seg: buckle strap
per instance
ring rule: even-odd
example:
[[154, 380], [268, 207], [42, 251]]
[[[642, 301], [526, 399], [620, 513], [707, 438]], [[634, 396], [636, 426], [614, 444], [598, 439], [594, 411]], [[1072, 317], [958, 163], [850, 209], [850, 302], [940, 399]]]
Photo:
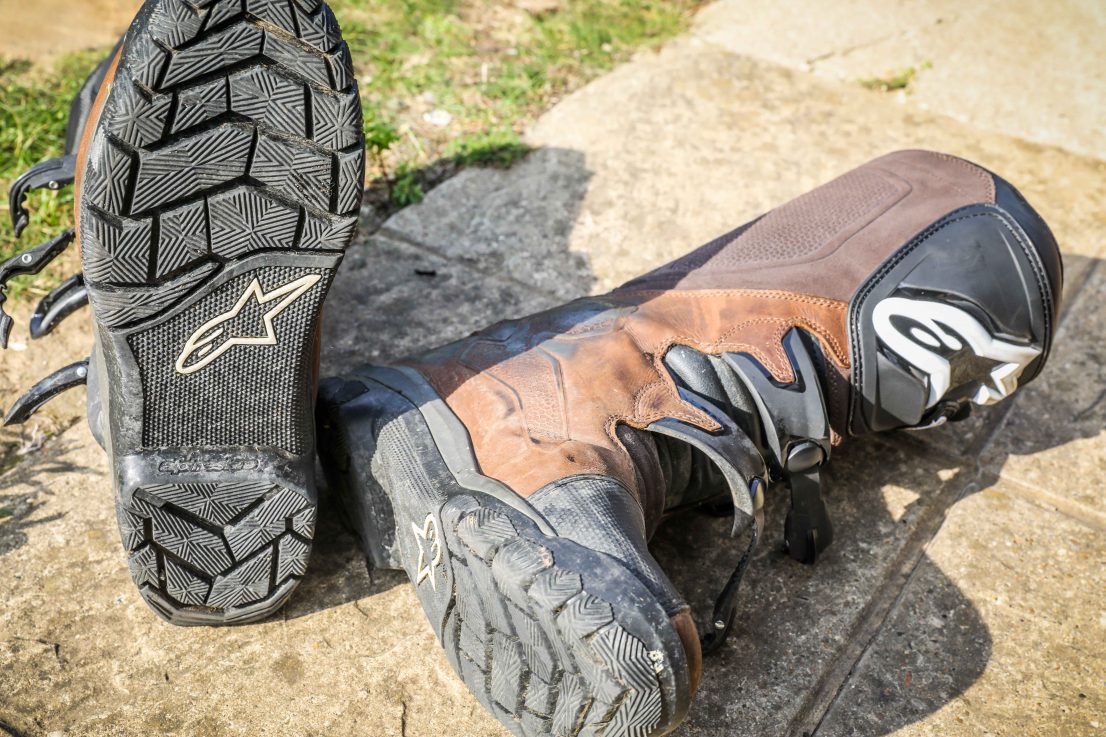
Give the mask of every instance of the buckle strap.
[[44, 188], [57, 191], [74, 181], [76, 169], [76, 155], [66, 155], [39, 163], [23, 174], [12, 184], [9, 194], [9, 209], [15, 235], [18, 238], [29, 223], [29, 214], [24, 205], [26, 197], [31, 191]]
[[820, 467], [825, 457], [820, 447], [813, 443], [800, 443], [790, 452], [785, 473], [785, 483], [790, 487], [791, 507], [785, 521], [785, 546], [790, 556], [801, 563], [814, 564], [821, 553], [833, 542], [833, 529], [822, 495]]
[[[737, 608], [737, 594], [744, 576], [750, 564], [759, 540], [760, 532], [763, 527], [763, 504], [765, 483], [762, 479], [754, 478], [749, 485], [749, 491], [756, 511], [749, 526], [750, 540], [738, 564], [716, 599], [711, 619], [711, 630], [700, 637], [700, 645], [703, 656], [711, 654], [720, 648], [729, 636], [735, 620]], [[739, 521], [735, 514], [735, 525], [734, 534], [736, 534]]]
[[89, 364], [89, 359], [84, 359], [60, 369], [41, 380], [17, 400], [5, 415], [3, 422], [5, 426], [24, 423], [54, 397], [72, 388], [87, 384]]
[[790, 490], [791, 508], [785, 521], [785, 543], [792, 558], [810, 565], [832, 543], [833, 535], [832, 526], [824, 503], [819, 468], [829, 457], [831, 447], [828, 417], [819, 376], [812, 355], [813, 348], [809, 339], [797, 328], [784, 335], [783, 344], [795, 373], [795, 383], [782, 386], [772, 381], [752, 358], [744, 354], [725, 354], [726, 360], [753, 394], [760, 414], [773, 467]]
[[67, 248], [75, 236], [74, 231], [69, 230], [52, 240], [34, 247], [16, 255], [0, 265], [0, 348], [6, 348], [13, 324], [12, 318], [3, 309], [3, 304], [6, 300], [6, 289], [8, 281], [16, 276], [37, 274], [49, 263]]
[[82, 273], [78, 273], [65, 281], [40, 300], [30, 319], [30, 334], [33, 339], [38, 339], [52, 332], [57, 325], [72, 313], [89, 303], [89, 297]]

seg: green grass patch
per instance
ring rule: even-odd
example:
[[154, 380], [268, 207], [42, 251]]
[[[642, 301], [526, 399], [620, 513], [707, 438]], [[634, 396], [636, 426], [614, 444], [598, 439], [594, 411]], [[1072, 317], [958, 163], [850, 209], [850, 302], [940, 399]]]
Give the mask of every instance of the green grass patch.
[[700, 0], [546, 0], [526, 10], [511, 2], [466, 3], [455, 0], [331, 0], [342, 23], [358, 69], [366, 120], [375, 126], [386, 124], [395, 135], [379, 156], [370, 159], [372, 176], [397, 180], [390, 190], [398, 207], [409, 200], [410, 189], [398, 181], [401, 166], [425, 188], [431, 185], [446, 160], [457, 166], [509, 166], [528, 152], [518, 136], [527, 124], [562, 97], [628, 58], [636, 50], [656, 47], [686, 28]]
[[[639, 49], [656, 47], [687, 27], [691, 16], [703, 0], [528, 0], [528, 10], [511, 0], [331, 0], [357, 67], [364, 109], [370, 192], [384, 193], [368, 200], [382, 218], [394, 209], [421, 201], [428, 190], [466, 166], [509, 167], [529, 151], [519, 136], [529, 123], [564, 96], [618, 64]], [[32, 165], [62, 152], [70, 101], [96, 63], [108, 52], [104, 49], [67, 56], [47, 69], [23, 60], [0, 60], [0, 188], [5, 196], [11, 182]], [[17, 243], [6, 213], [0, 214], [0, 259], [54, 236], [72, 225], [72, 192], [35, 192], [29, 197], [30, 225]], [[14, 296], [31, 284], [36, 295], [62, 275], [62, 267], [53, 267], [42, 278], [17, 280], [9, 293]], [[77, 262], [74, 254], [65, 260], [70, 269]]]
[[455, 163], [461, 166], [476, 166], [500, 168], [508, 168], [531, 150], [523, 143], [518, 133], [510, 129], [501, 129], [482, 133], [471, 134], [457, 139], [447, 147], [447, 155], [451, 157]]
[[[868, 89], [885, 92], [891, 92], [901, 90], [907, 90], [919, 71], [915, 67], [910, 66], [882, 77], [876, 77], [859, 80], [859, 84]], [[933, 65], [929, 62], [925, 62], [920, 69], [929, 69]]]
[[[7, 194], [11, 182], [34, 164], [62, 154], [70, 102], [94, 66], [107, 50], [70, 55], [48, 70], [37, 69], [25, 60], [0, 60], [0, 195], [0, 260], [5, 260], [18, 251], [53, 237], [72, 224], [72, 193], [68, 190], [58, 193], [43, 191], [32, 193], [28, 198], [29, 224], [20, 240], [16, 241], [7, 212]], [[10, 294], [18, 294], [30, 281], [23, 278], [12, 283]]]

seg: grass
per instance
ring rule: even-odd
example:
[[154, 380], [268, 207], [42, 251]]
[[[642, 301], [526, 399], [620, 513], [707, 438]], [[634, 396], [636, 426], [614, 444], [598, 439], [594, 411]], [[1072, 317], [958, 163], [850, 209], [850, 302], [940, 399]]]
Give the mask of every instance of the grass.
[[[16, 241], [7, 212], [7, 191], [11, 182], [34, 164], [62, 154], [70, 102], [91, 69], [104, 56], [102, 51], [71, 54], [47, 71], [39, 69], [26, 60], [0, 60], [0, 193], [0, 260], [5, 260], [21, 249], [49, 239], [68, 227], [72, 220], [72, 194], [69, 189], [59, 192], [37, 191], [28, 197], [29, 223], [20, 241]], [[18, 296], [26, 286], [26, 279], [12, 283], [11, 296]], [[56, 274], [50, 273], [47, 280], [56, 280]]]
[[[331, 0], [357, 66], [365, 117], [369, 188], [367, 201], [377, 212], [376, 223], [396, 209], [421, 201], [428, 190], [462, 168], [472, 166], [509, 167], [529, 151], [519, 135], [530, 122], [564, 96], [628, 58], [636, 50], [656, 47], [685, 28], [699, 0]], [[68, 56], [48, 69], [24, 60], [0, 60], [0, 186], [5, 194], [11, 181], [34, 163], [61, 153], [70, 99], [107, 49]], [[0, 259], [53, 236], [72, 223], [72, 193], [35, 192], [29, 199], [30, 224], [22, 239], [16, 243], [6, 213], [0, 214]], [[29, 287], [36, 295], [63, 275], [56, 267]], [[76, 257], [70, 253], [64, 264], [75, 269]], [[16, 281], [10, 294], [17, 295], [22, 286]]]
[[[884, 92], [890, 92], [908, 89], [918, 72], [917, 68], [910, 66], [882, 77], [876, 77], [859, 80], [859, 84], [868, 89]], [[932, 67], [931, 62], [925, 62], [920, 68], [927, 69]]]

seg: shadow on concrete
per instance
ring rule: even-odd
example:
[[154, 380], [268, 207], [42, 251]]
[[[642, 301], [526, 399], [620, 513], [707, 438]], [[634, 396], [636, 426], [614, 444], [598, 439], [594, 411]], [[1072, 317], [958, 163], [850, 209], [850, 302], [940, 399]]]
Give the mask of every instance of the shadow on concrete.
[[79, 472], [91, 472], [91, 469], [59, 460], [76, 444], [72, 440], [65, 439], [51, 446], [45, 454], [33, 456], [33, 462], [20, 464], [4, 474], [2, 478], [4, 486], [17, 485], [28, 490], [13, 494], [0, 494], [0, 558], [22, 547], [27, 541], [26, 530], [61, 519], [64, 515], [60, 513], [36, 518], [35, 514], [48, 503], [41, 498], [51, 493], [49, 481], [56, 475]]
[[[766, 498], [764, 537], [743, 584], [736, 626], [723, 650], [705, 660], [701, 695], [678, 734], [798, 735], [810, 732], [802, 726], [820, 720], [827, 688], [830, 699], [844, 672], [850, 671], [879, 629], [906, 580], [902, 570], [930, 564], [921, 551], [941, 514], [950, 506], [969, 471], [958, 469], [947, 483], [935, 474], [937, 465], [874, 438], [861, 438], [835, 451], [825, 475], [826, 501], [835, 526], [835, 542], [813, 567], [793, 561], [783, 549], [783, 522], [789, 507], [786, 489], [774, 486]], [[931, 656], [905, 683], [885, 683], [878, 702], [884, 707], [876, 729], [855, 734], [886, 735], [941, 708], [980, 677], [990, 657], [993, 641], [979, 613], [950, 580], [938, 571], [936, 591], [957, 620], [934, 632], [925, 645]], [[692, 511], [673, 517], [659, 531], [650, 547], [679, 590], [688, 598], [703, 625], [718, 592], [741, 553], [745, 541], [728, 538], [730, 522]], [[943, 689], [909, 689], [911, 679], [926, 682], [925, 668], [939, 669]]]
[[26, 529], [59, 520], [63, 515], [55, 514], [35, 519], [30, 518], [45, 504], [39, 501], [39, 494], [34, 492], [16, 494], [0, 495], [0, 557], [19, 549], [27, 542]]

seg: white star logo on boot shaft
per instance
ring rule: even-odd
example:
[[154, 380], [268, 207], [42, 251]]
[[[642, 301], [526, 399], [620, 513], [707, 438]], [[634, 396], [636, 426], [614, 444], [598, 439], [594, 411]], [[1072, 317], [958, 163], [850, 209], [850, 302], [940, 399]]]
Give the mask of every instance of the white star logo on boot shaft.
[[986, 375], [969, 376], [968, 395], [972, 402], [981, 405], [994, 404], [1016, 391], [1021, 374], [1043, 352], [1037, 346], [1012, 343], [992, 335], [988, 329], [963, 309], [940, 301], [887, 297], [876, 305], [873, 312], [873, 322], [879, 340], [889, 349], [908, 363], [926, 374], [928, 381], [927, 408], [935, 405], [952, 387], [955, 371], [948, 355], [969, 350], [973, 356], [991, 361]]

